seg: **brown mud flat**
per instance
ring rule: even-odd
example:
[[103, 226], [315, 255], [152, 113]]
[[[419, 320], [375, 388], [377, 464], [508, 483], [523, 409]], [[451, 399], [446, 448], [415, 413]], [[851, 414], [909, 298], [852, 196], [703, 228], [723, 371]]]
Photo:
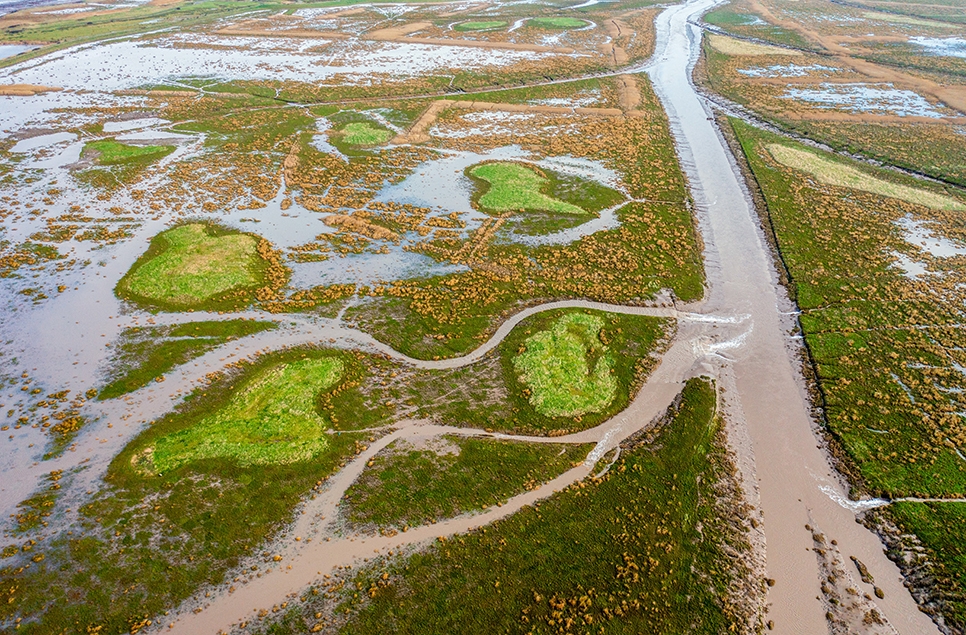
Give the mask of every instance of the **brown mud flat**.
[[572, 114], [611, 117], [623, 116], [625, 114], [621, 109], [613, 108], [560, 107], [537, 105], [468, 101], [438, 100], [429, 106], [406, 133], [399, 134], [389, 142], [394, 145], [423, 143], [430, 140], [428, 130], [435, 122], [442, 111], [451, 108], [458, 108], [468, 110], [502, 112], [534, 112], [550, 114]]
[[63, 90], [62, 88], [28, 84], [9, 84], [7, 85], [0, 85], [0, 96], [32, 96], [47, 92], [54, 92]]

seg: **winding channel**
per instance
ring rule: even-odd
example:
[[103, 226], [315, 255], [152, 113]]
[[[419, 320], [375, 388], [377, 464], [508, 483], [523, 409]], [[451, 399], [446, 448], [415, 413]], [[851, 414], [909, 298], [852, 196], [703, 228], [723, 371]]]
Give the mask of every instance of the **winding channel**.
[[886, 595], [874, 604], [897, 633], [915, 635], [940, 632], [927, 616], [920, 613], [878, 538], [857, 523], [839, 475], [831, 467], [815, 435], [788, 316], [794, 308], [781, 289], [749, 195], [733, 158], [689, 78], [699, 51], [700, 31], [690, 23], [721, 0], [693, 0], [666, 9], [656, 18], [657, 40], [655, 54], [646, 69], [669, 118], [676, 146], [697, 206], [709, 287], [707, 298], [699, 307], [626, 307], [577, 301], [557, 302], [526, 309], [503, 324], [486, 344], [464, 357], [434, 361], [414, 360], [335, 320], [285, 319], [288, 325], [279, 331], [237, 340], [170, 373], [164, 385], [151, 385], [131, 395], [103, 404], [103, 420], [116, 423], [109, 433], [99, 424], [62, 458], [45, 463], [43, 470], [86, 466], [76, 478], [92, 482], [99, 478], [110, 459], [150, 420], [166, 412], [211, 369], [223, 367], [226, 359], [244, 359], [264, 350], [312, 342], [382, 353], [420, 368], [455, 368], [476, 362], [494, 348], [522, 320], [542, 310], [573, 307], [676, 318], [678, 331], [656, 369], [627, 409], [596, 428], [554, 439], [518, 437], [522, 440], [597, 444], [586, 461], [535, 490], [513, 497], [503, 506], [386, 536], [341, 536], [335, 532], [338, 501], [374, 455], [398, 438], [429, 438], [443, 434], [476, 435], [483, 431], [451, 428], [418, 421], [401, 421], [329, 479], [326, 489], [298, 510], [296, 521], [277, 541], [276, 551], [283, 557], [274, 571], [192, 601], [152, 628], [172, 633], [218, 633], [297, 593], [337, 566], [356, 565], [376, 553], [428, 544], [432, 540], [493, 522], [591, 475], [597, 460], [664, 412], [688, 378], [701, 374], [714, 376], [722, 389], [722, 404], [729, 420], [729, 438], [739, 458], [749, 496], [762, 510], [767, 576], [776, 582], [768, 591], [768, 615], [776, 633], [824, 633], [828, 630], [820, 585], [820, 567], [806, 523], [838, 542], [841, 553], [861, 559]]

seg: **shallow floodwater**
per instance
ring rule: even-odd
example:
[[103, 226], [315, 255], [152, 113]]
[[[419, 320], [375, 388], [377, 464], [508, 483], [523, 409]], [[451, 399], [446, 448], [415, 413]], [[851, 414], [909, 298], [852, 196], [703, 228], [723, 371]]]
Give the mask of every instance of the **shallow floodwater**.
[[476, 69], [550, 57], [557, 54], [513, 50], [438, 46], [422, 44], [337, 41], [318, 39], [270, 38], [180, 34], [79, 46], [42, 57], [0, 72], [0, 78], [10, 83], [26, 83], [61, 87], [66, 89], [112, 91], [173, 81], [185, 77], [208, 77], [223, 80], [287, 81], [318, 82], [343, 73], [350, 81], [365, 82], [378, 73], [403, 79], [451, 68]]
[[[40, 47], [29, 45], [14, 45], [4, 44], [0, 46], [0, 59], [2, 59], [35, 49]], [[1, 7], [0, 11], [2, 11]]]
[[956, 37], [944, 38], [936, 38], [920, 36], [910, 38], [910, 42], [923, 48], [929, 53], [933, 55], [966, 58], [966, 39]]
[[915, 92], [893, 88], [893, 84], [872, 84], [856, 83], [842, 84], [822, 83], [818, 89], [796, 88], [789, 88], [782, 98], [798, 100], [814, 104], [821, 108], [839, 108], [856, 113], [864, 113], [935, 118], [941, 118], [948, 115], [942, 104], [934, 105]]

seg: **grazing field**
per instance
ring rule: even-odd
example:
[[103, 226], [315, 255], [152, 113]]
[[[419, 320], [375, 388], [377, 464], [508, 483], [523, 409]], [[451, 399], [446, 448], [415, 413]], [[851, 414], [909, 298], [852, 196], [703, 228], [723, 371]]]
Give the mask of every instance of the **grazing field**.
[[[817, 395], [843, 467], [852, 473], [857, 490], [892, 499], [906, 497], [963, 498], [966, 494], [966, 428], [957, 412], [961, 410], [962, 331], [959, 327], [964, 271], [961, 257], [928, 251], [928, 240], [962, 244], [964, 237], [959, 211], [951, 205], [932, 207], [893, 197], [910, 187], [935, 197], [951, 197], [951, 190], [890, 172], [862, 167], [862, 175], [892, 185], [880, 193], [815, 181], [809, 171], [800, 171], [775, 162], [765, 148], [777, 143], [805, 154], [804, 147], [733, 119], [733, 127], [767, 206], [766, 226], [773, 228], [776, 245], [801, 313], [800, 321], [815, 374]], [[941, 548], [956, 524], [940, 530], [945, 520], [929, 516], [923, 503], [907, 503], [895, 509], [896, 521], [928, 544], [942, 582], [920, 588], [947, 620], [959, 625], [965, 600], [960, 592], [946, 593], [946, 588], [961, 589], [961, 564], [957, 550]], [[911, 218], [929, 228], [927, 235], [906, 235]], [[901, 258], [922, 264], [922, 273], [904, 272]], [[821, 161], [834, 161], [829, 155], [808, 150]], [[849, 162], [837, 157], [834, 162], [849, 167]], [[876, 512], [892, 516], [893, 507]], [[962, 195], [951, 198], [962, 204]]]
[[536, 28], [549, 29], [568, 29], [581, 28], [587, 26], [587, 22], [581, 19], [564, 17], [552, 17], [548, 18], [536, 18], [528, 20], [527, 24]]
[[254, 632], [294, 633], [317, 627], [340, 633], [402, 632], [437, 633], [467, 632], [603, 633], [720, 633], [752, 627], [741, 598], [751, 580], [740, 555], [748, 549], [742, 519], [745, 509], [723, 441], [715, 407], [715, 390], [706, 380], [690, 380], [680, 402], [657, 431], [624, 447], [621, 456], [602, 479], [581, 482], [486, 528], [435, 542], [429, 550], [378, 563], [345, 581], [347, 587], [369, 591], [352, 595], [343, 592], [306, 594], [306, 604], [292, 608], [267, 629]]
[[417, 447], [398, 441], [375, 457], [363, 475], [347, 490], [342, 512], [354, 528], [400, 529], [406, 526], [416, 526], [500, 504], [511, 496], [536, 487], [583, 460], [592, 448], [592, 444], [541, 444], [448, 436]]

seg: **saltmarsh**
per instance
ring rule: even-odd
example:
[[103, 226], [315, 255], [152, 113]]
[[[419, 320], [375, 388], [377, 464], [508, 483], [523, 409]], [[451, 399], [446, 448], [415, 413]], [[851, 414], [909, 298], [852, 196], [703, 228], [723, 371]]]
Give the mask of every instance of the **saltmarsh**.
[[806, 172], [825, 184], [856, 189], [942, 210], [965, 210], [966, 206], [957, 199], [921, 189], [914, 188], [870, 175], [842, 162], [829, 159], [812, 152], [777, 143], [771, 143], [766, 146], [770, 154], [781, 164]]
[[479, 31], [499, 29], [507, 26], [507, 22], [500, 20], [490, 20], [488, 21], [474, 21], [464, 22], [456, 25], [452, 28], [457, 31]]
[[380, 128], [369, 122], [352, 122], [345, 125], [341, 131], [342, 137], [345, 142], [352, 145], [361, 146], [372, 146], [381, 144], [386, 142], [393, 136], [392, 132], [383, 128]]
[[[960, 258], [937, 258], [905, 240], [898, 223], [910, 217], [927, 224], [935, 235], [963, 241], [962, 212], [946, 207], [932, 207], [859, 189], [827, 184], [773, 160], [766, 147], [778, 143], [803, 153], [810, 151], [786, 139], [732, 119], [732, 125], [767, 207], [766, 218], [801, 313], [800, 321], [817, 383], [819, 399], [842, 466], [852, 473], [857, 489], [892, 499], [907, 497], [962, 498], [966, 493], [966, 426], [960, 413], [966, 409], [966, 398], [961, 390], [966, 344], [960, 324], [966, 274]], [[889, 554], [917, 580], [923, 580], [919, 567], [925, 553], [932, 582], [920, 587], [928, 605], [942, 614], [947, 623], [962, 629], [966, 612], [961, 544], [962, 505], [906, 502], [877, 510], [872, 520], [883, 516], [900, 528], [916, 537], [915, 557], [909, 560], [899, 548]], [[940, 198], [943, 188], [890, 172], [863, 167], [861, 175]], [[922, 279], [905, 275], [895, 263], [896, 254], [925, 262], [931, 273]], [[858, 172], [858, 166], [838, 157], [835, 162]]]
[[572, 417], [604, 410], [616, 396], [617, 380], [614, 374], [614, 359], [609, 348], [600, 341], [600, 333], [605, 323], [601, 317], [583, 313], [572, 313], [559, 318], [549, 330], [541, 331], [527, 338], [523, 344], [524, 350], [513, 359], [513, 364], [529, 394], [528, 400], [539, 413], [549, 417]]
[[113, 139], [105, 139], [89, 142], [84, 146], [83, 154], [94, 154], [99, 165], [114, 165], [137, 161], [152, 161], [167, 155], [174, 151], [174, 146], [163, 146], [159, 145], [139, 146], [120, 143]]
[[199, 356], [233, 339], [276, 328], [276, 323], [250, 320], [226, 320], [222, 321], [192, 322], [170, 327], [137, 327], [126, 330], [113, 348], [114, 354], [109, 371], [110, 382], [98, 392], [98, 399], [111, 399], [141, 388], [175, 367]]
[[329, 425], [317, 411], [319, 393], [333, 387], [343, 376], [343, 363], [335, 357], [300, 361], [268, 369], [230, 400], [225, 408], [185, 430], [161, 438], [142, 455], [144, 466], [155, 473], [165, 472], [196, 460], [219, 457], [233, 459], [241, 466], [291, 463], [308, 460], [325, 449], [327, 444], [324, 432]]

